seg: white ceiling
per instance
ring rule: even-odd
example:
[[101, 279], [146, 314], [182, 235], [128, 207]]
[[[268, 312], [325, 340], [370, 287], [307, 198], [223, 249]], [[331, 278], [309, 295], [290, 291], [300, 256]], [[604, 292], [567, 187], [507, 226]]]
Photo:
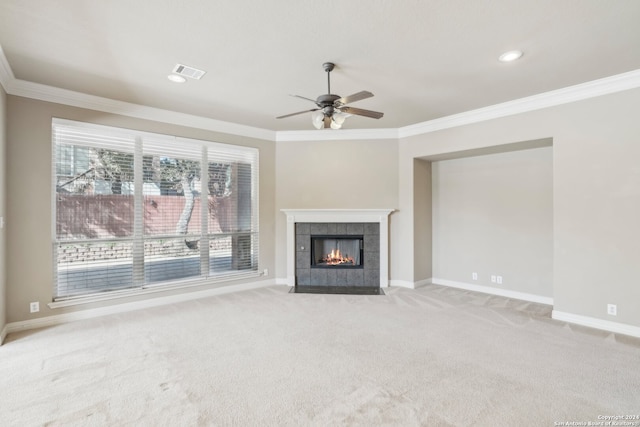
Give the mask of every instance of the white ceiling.
[[[367, 89], [376, 96], [351, 105], [386, 113], [381, 120], [351, 116], [344, 125], [345, 129], [397, 128], [630, 71], [640, 69], [640, 0], [320, 0], [235, 1], [209, 0], [1, 0], [0, 5], [0, 44], [15, 78], [92, 95], [271, 130], [312, 130], [310, 117], [306, 114], [276, 121], [274, 117], [315, 107], [313, 103], [287, 95], [296, 94], [313, 99], [326, 92], [326, 75], [321, 64], [328, 61], [338, 64], [332, 75], [332, 92], [344, 96]], [[208, 71], [201, 80], [176, 85], [166, 78], [178, 62]], [[521, 60], [507, 64], [497, 61], [498, 55], [513, 48], [525, 51]]]

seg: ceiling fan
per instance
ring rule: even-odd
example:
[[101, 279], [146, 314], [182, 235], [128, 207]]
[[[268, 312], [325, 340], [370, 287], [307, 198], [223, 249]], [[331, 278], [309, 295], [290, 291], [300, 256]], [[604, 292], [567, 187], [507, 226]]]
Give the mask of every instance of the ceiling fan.
[[327, 128], [340, 129], [346, 118], [353, 114], [376, 119], [383, 117], [383, 113], [374, 111], [356, 108], [348, 106], [346, 104], [369, 98], [374, 96], [371, 92], [363, 91], [356, 93], [346, 97], [340, 97], [339, 95], [331, 94], [330, 83], [330, 72], [334, 69], [335, 63], [327, 62], [322, 65], [327, 74], [328, 89], [327, 94], [321, 95], [315, 100], [298, 95], [290, 95], [316, 103], [317, 108], [310, 109], [277, 117], [277, 119], [285, 118], [309, 112], [312, 112], [312, 122], [316, 129]]

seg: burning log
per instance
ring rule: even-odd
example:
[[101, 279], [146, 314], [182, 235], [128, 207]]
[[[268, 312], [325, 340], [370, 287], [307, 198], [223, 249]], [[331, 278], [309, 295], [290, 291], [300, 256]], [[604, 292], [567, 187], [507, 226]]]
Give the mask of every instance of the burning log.
[[331, 253], [327, 254], [327, 256], [321, 259], [321, 263], [324, 263], [328, 265], [335, 265], [348, 264], [355, 265], [354, 259], [346, 254], [343, 256], [339, 249], [332, 249]]

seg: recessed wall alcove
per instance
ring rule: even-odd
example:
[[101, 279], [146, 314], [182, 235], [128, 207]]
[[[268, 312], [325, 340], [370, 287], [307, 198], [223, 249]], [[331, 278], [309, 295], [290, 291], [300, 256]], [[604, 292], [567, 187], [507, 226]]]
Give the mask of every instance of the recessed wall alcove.
[[553, 140], [546, 138], [468, 150], [456, 151], [414, 158], [413, 172], [414, 188], [414, 233], [415, 283], [426, 282], [495, 294], [548, 304], [553, 301]]

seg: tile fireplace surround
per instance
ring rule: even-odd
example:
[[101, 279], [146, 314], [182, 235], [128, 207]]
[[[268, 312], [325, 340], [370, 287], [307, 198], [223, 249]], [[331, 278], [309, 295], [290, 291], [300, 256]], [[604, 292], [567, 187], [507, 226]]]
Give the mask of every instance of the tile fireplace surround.
[[287, 285], [295, 287], [296, 281], [296, 224], [311, 223], [374, 223], [379, 224], [379, 282], [381, 288], [389, 286], [388, 269], [389, 248], [388, 235], [388, 217], [395, 209], [281, 209], [287, 217]]

